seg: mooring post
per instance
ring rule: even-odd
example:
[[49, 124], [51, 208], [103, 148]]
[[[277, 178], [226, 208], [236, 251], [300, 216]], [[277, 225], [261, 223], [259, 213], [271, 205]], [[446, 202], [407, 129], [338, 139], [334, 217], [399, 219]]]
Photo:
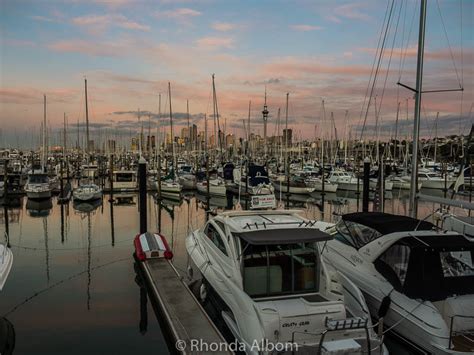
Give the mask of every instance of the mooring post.
[[362, 211], [364, 212], [368, 212], [369, 210], [369, 186], [370, 166], [370, 160], [367, 156], [364, 160], [363, 177], [363, 189], [362, 194], [363, 192]]
[[147, 161], [142, 157], [140, 157], [139, 162], [139, 203], [140, 225], [140, 234], [147, 232], [147, 208], [146, 199], [147, 195], [146, 176], [146, 167]]

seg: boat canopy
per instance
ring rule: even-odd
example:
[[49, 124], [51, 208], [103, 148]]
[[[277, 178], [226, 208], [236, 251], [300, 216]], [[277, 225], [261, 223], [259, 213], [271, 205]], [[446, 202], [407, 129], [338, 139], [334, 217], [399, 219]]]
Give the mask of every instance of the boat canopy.
[[461, 235], [445, 235], [441, 236], [417, 236], [416, 238], [409, 236], [400, 240], [385, 251], [375, 262], [376, 269], [393, 285], [395, 289], [411, 298], [433, 301], [440, 301], [449, 297], [470, 294], [474, 294], [474, 244]]
[[379, 212], [358, 212], [356, 213], [346, 214], [342, 216], [342, 220], [352, 222], [366, 226], [376, 231], [382, 235], [398, 232], [420, 230], [431, 230], [435, 228], [433, 224], [429, 222], [416, 219], [407, 216], [397, 215]]
[[326, 241], [332, 239], [332, 236], [315, 228], [307, 228], [303, 227], [299, 228], [291, 228], [269, 229], [263, 229], [233, 234], [244, 240], [248, 243], [254, 245], [269, 245], [286, 244], [305, 243]]

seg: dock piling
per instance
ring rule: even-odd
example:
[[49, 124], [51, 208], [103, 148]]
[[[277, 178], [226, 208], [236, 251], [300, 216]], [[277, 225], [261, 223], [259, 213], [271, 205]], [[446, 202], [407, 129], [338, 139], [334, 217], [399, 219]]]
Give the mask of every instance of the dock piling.
[[147, 232], [147, 208], [146, 199], [147, 195], [146, 176], [146, 161], [142, 156], [139, 161], [139, 202], [140, 224], [140, 234]]

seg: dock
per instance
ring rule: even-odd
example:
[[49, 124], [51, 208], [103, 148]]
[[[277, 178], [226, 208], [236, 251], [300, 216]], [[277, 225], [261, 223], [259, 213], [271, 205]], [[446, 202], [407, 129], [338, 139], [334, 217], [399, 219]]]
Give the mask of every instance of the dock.
[[[179, 274], [170, 261], [163, 258], [149, 259], [139, 263], [149, 287], [149, 293], [151, 298], [156, 301], [162, 315], [165, 324], [172, 338], [169, 350], [173, 353], [184, 354], [195, 354], [202, 353], [202, 351], [193, 351], [191, 346], [192, 342], [200, 341], [206, 344], [224, 344], [226, 341], [207, 314], [189, 288], [181, 278]], [[230, 351], [213, 351], [212, 354], [234, 354]], [[187, 346], [175, 346], [179, 341], [184, 342]]]

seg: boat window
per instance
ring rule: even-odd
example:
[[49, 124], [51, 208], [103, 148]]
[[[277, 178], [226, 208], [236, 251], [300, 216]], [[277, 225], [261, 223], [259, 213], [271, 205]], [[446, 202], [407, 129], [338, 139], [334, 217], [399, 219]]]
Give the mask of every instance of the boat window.
[[223, 253], [227, 256], [228, 256], [228, 254], [223, 240], [222, 237], [216, 228], [210, 223], [209, 223], [206, 229], [205, 233], [207, 236], [216, 247]]
[[48, 183], [48, 177], [47, 175], [39, 174], [37, 175], [30, 175], [29, 178], [29, 183], [34, 184]]
[[404, 285], [408, 269], [410, 254], [410, 247], [402, 244], [394, 244], [383, 253], [374, 263], [377, 270], [396, 290], [401, 291]]
[[440, 252], [441, 263], [444, 277], [474, 276], [473, 252], [470, 250], [465, 251], [460, 251]]
[[361, 248], [370, 242], [382, 236], [382, 234], [371, 228], [364, 225], [349, 221], [341, 219], [336, 225], [336, 229], [340, 235], [338, 237], [336, 234], [335, 238], [344, 243], [352, 246], [357, 249]]
[[132, 182], [133, 180], [133, 174], [125, 173], [117, 173], [115, 174], [116, 178], [116, 182]]
[[318, 271], [318, 256], [316, 243], [304, 243], [273, 245], [252, 245], [242, 241], [242, 247], [244, 251], [243, 262], [244, 291], [251, 297], [265, 297], [279, 295], [312, 292], [318, 292], [318, 287], [317, 279]]

